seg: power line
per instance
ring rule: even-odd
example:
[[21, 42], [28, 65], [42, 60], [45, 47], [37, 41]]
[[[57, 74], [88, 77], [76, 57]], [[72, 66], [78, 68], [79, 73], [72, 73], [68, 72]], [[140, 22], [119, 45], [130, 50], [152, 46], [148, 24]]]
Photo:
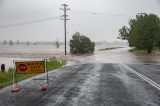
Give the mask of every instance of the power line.
[[0, 26], [0, 28], [5, 28], [12, 27], [16, 27], [25, 25], [37, 23], [42, 22], [48, 21], [56, 19], [57, 19], [61, 16], [57, 16], [55, 17], [51, 17], [37, 20], [31, 21], [20, 23], [11, 24]]
[[16, 10], [15, 9], [19, 11], [20, 10], [27, 11], [28, 13], [30, 9], [26, 8], [24, 8], [26, 5], [27, 4], [23, 5], [25, 4], [21, 2], [24, 0], [18, 1], [20, 0], [16, 0], [12, 1], [14, 0], [9, 0], [9, 3], [5, 5], [9, 5], [8, 4], [12, 7], [11, 8], [13, 7], [14, 9], [12, 10]]
[[98, 15], [106, 15], [110, 16], [123, 17], [135, 17], [133, 16], [121, 14], [111, 14], [107, 13], [93, 12], [83, 11], [75, 10], [71, 10], [71, 12], [85, 13], [87, 14]]
[[28, 1], [24, 0], [22, 0], [29, 4], [33, 6], [33, 7], [40, 8], [38, 7], [42, 8], [42, 6], [39, 2], [32, 0], [26, 0]]
[[66, 54], [66, 24], [67, 20], [70, 20], [66, 18], [69, 16], [65, 13], [69, 10], [70, 10], [70, 8], [66, 8], [69, 6], [65, 4], [61, 5], [64, 7], [59, 9], [64, 11], [64, 15], [62, 15], [63, 19], [60, 20], [64, 20], [64, 28], [65, 40], [65, 56]]
[[[0, 17], [0, 19], [6, 19], [18, 17], [29, 15], [36, 14], [34, 13], [39, 13], [52, 9], [56, 7], [50, 7], [48, 8], [39, 10], [25, 13], [21, 14], [13, 15], [6, 17]], [[58, 6], [57, 5], [57, 7], [58, 7]]]
[[[56, 5], [45, 8], [39, 8], [42, 7], [41, 5], [39, 6], [38, 7], [39, 3], [37, 4], [37, 2], [32, 0], [16, 0], [14, 1], [7, 1], [9, 2], [6, 4], [10, 4], [10, 6], [17, 8], [15, 9], [19, 11], [20, 10], [27, 11], [22, 13], [23, 14], [16, 14], [4, 17], [0, 17], [0, 19], [7, 19], [17, 17], [23, 16], [30, 15], [37, 13], [44, 12], [45, 11], [54, 9], [53, 11], [54, 11], [56, 10], [53, 8], [57, 8], [57, 11], [59, 6]], [[5, 2], [7, 2], [6, 0]], [[35, 5], [36, 3], [37, 5]]]

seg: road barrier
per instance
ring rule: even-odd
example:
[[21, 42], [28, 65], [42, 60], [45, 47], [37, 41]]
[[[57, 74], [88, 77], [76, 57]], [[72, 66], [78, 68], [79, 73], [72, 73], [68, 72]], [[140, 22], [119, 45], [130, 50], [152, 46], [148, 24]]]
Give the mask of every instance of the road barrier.
[[[33, 81], [32, 83], [38, 87], [40, 87], [41, 90], [44, 91], [47, 89], [48, 79], [48, 72], [46, 68], [47, 66], [47, 60], [45, 59], [46, 60], [38, 61], [13, 61], [14, 66], [13, 75], [13, 86], [11, 91], [13, 92], [17, 92], [21, 90], [20, 89], [18, 86], [17, 81], [17, 74], [34, 74], [45, 73], [45, 78], [42, 79], [42, 78], [33, 79]], [[44, 84], [41, 83], [41, 86], [40, 86], [33, 82], [35, 81], [36, 80], [40, 80], [44, 81]]]

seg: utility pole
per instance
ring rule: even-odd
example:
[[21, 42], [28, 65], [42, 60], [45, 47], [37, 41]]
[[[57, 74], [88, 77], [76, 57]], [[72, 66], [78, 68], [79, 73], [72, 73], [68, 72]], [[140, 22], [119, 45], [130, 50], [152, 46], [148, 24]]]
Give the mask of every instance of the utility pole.
[[69, 16], [65, 13], [69, 10], [71, 9], [66, 7], [68, 7], [68, 5], [64, 4], [61, 5], [64, 7], [59, 9], [64, 11], [64, 14], [61, 16], [64, 17], [60, 20], [64, 20], [64, 28], [65, 42], [65, 56], [66, 54], [66, 24], [67, 20], [69, 20], [67, 17]]

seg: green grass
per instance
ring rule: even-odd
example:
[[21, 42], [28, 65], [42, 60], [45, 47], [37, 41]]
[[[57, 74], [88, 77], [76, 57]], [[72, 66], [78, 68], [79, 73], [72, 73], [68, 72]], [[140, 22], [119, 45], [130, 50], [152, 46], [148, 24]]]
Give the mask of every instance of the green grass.
[[122, 47], [111, 47], [113, 48], [109, 48], [99, 49], [99, 51], [112, 50], [113, 49], [124, 48]]
[[154, 52], [159, 53], [160, 53], [160, 47], [159, 49], [158, 47], [154, 49]]
[[[147, 51], [145, 50], [138, 49], [136, 48], [132, 48], [134, 49], [130, 49], [129, 52], [138, 53], [148, 54], [147, 53]], [[152, 52], [152, 53], [159, 54], [160, 54], [160, 48], [154, 48]]]
[[[9, 68], [8, 71], [4, 72], [0, 72], [0, 88], [3, 88], [4, 87], [12, 84], [13, 73], [14, 69], [13, 68]], [[51, 61], [47, 61], [47, 71], [49, 71], [62, 67], [66, 62], [67, 61], [53, 60], [49, 60]], [[38, 74], [16, 74], [17, 82], [20, 81], [21, 81], [28, 78], [32, 77], [36, 75], [40, 75]]]

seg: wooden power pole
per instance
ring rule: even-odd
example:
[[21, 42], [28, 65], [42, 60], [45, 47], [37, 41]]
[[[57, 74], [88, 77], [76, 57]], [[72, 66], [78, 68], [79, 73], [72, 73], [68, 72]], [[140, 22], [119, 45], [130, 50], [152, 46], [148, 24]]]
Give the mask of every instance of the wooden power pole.
[[64, 20], [64, 28], [65, 42], [65, 56], [66, 54], [66, 24], [67, 20], [69, 20], [67, 17], [69, 16], [65, 13], [69, 10], [71, 9], [66, 7], [68, 7], [68, 5], [64, 4], [61, 5], [64, 7], [59, 9], [64, 11], [64, 15], [63, 13], [61, 21], [62, 20]]

